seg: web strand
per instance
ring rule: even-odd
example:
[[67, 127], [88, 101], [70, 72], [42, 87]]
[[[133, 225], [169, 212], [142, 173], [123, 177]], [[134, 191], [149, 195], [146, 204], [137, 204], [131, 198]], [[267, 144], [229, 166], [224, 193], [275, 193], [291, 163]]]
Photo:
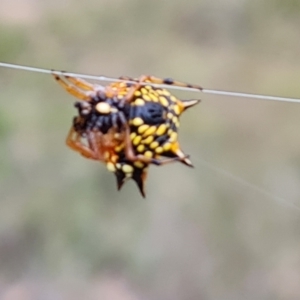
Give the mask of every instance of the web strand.
[[[186, 90], [186, 91], [201, 92], [208, 94], [212, 94], [217, 95], [233, 97], [248, 98], [265, 100], [286, 102], [293, 103], [300, 103], [300, 99], [296, 98], [282, 97], [265, 95], [235, 92], [218, 90], [210, 89], [203, 88], [201, 91], [198, 89], [187, 87], [183, 87], [171, 85], [157, 84], [151, 84], [153, 86], [164, 87], [169, 89]], [[250, 183], [244, 179], [237, 176], [221, 168], [219, 168], [202, 159], [201, 158], [200, 163], [206, 167], [231, 180], [237, 182], [243, 186], [274, 200], [279, 203], [290, 208], [300, 211], [300, 206], [286, 200], [281, 197], [275, 195], [263, 188]], [[0, 67], [41, 73], [48, 74], [53, 74], [65, 76], [76, 77], [101, 81], [110, 82], [126, 82], [135, 83], [134, 81], [119, 79], [111, 77], [68, 72], [32, 67], [14, 64], [0, 62]], [[148, 84], [150, 83], [140, 83], [143, 84]]]
[[221, 168], [217, 167], [203, 159], [198, 159], [197, 161], [204, 166], [209, 169], [225, 177], [234, 182], [238, 183], [246, 188], [264, 196], [275, 201], [280, 204], [286, 207], [296, 210], [300, 213], [300, 206], [279, 196], [275, 195], [269, 191], [263, 188], [251, 183], [244, 179], [236, 175], [232, 174], [232, 173]]
[[[175, 89], [184, 91], [202, 92], [208, 94], [212, 94], [216, 95], [233, 97], [246, 98], [258, 99], [263, 100], [276, 101], [294, 103], [300, 103], [300, 98], [296, 98], [275, 96], [256, 94], [227, 91], [208, 89], [204, 88], [200, 91], [201, 90], [189, 87], [184, 87], [172, 85], [158, 84], [151, 84], [152, 86], [161, 87], [169, 89]], [[112, 77], [85, 74], [46, 69], [26, 66], [1, 62], [0, 63], [0, 67], [14, 69], [47, 74], [53, 74], [65, 76], [76, 77], [101, 81], [110, 82], [124, 82], [134, 83], [134, 81], [119, 79]], [[145, 85], [150, 83], [141, 83]]]

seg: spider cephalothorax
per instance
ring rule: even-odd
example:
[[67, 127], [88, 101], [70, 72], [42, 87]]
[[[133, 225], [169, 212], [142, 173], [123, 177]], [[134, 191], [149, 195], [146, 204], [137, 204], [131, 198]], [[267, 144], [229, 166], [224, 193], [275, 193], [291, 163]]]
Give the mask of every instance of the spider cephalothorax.
[[65, 76], [61, 77], [54, 75], [56, 80], [69, 92], [82, 100], [75, 103], [79, 115], [75, 117], [66, 143], [74, 150], [91, 159], [102, 161], [107, 165], [108, 170], [116, 175], [119, 190], [126, 180], [130, 178], [136, 182], [143, 196], [145, 196], [144, 185], [148, 168], [150, 164], [160, 165], [175, 161], [180, 161], [189, 166], [193, 166], [188, 158], [180, 149], [177, 137], [180, 116], [184, 110], [198, 103], [200, 100], [180, 100], [161, 87], [154, 87], [153, 84], [164, 84], [200, 88], [168, 79], [161, 79], [150, 76], [143, 76], [139, 79], [125, 78], [121, 82], [113, 83], [107, 86], [94, 85], [80, 79]]

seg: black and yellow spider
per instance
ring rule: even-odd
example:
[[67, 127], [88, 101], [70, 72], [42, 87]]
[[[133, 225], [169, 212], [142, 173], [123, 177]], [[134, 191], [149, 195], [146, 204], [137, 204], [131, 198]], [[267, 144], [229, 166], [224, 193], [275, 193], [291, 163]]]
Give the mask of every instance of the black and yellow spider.
[[194, 88], [201, 90], [201, 87], [167, 79], [162, 79], [151, 76], [142, 76], [138, 79], [121, 77], [119, 82], [104, 86], [93, 84], [78, 78], [53, 74], [58, 83], [71, 94], [81, 100], [74, 104], [78, 111], [78, 115], [74, 118], [73, 123], [67, 138], [67, 145], [87, 158], [104, 162], [108, 170], [116, 174], [118, 190], [120, 189], [126, 180], [132, 178], [136, 183], [141, 193], [145, 198], [144, 184], [150, 164], [161, 165], [175, 161], [179, 161], [191, 167], [191, 162], [180, 148], [177, 137], [180, 115], [188, 108], [197, 104], [201, 100], [180, 100], [174, 96], [167, 90], [153, 85], [160, 84]]

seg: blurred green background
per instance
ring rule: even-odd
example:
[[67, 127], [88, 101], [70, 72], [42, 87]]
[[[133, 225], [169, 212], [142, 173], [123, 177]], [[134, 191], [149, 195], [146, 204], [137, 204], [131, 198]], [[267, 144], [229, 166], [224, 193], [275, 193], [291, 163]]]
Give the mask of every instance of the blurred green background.
[[[64, 141], [75, 111], [72, 98], [47, 75], [0, 68], [0, 299], [8, 300], [73, 299], [104, 300], [259, 299], [300, 299], [300, 121], [300, 105], [181, 92], [176, 94], [184, 99], [201, 97], [201, 104], [187, 112], [181, 119], [180, 141], [185, 152], [191, 155], [195, 170], [179, 164], [150, 168], [146, 200], [141, 198], [133, 182], [128, 182], [120, 193], [116, 191], [114, 176], [101, 164], [85, 159], [65, 146]], [[0, 61], [61, 70], [111, 76], [148, 74], [173, 78], [211, 88], [294, 97], [300, 97], [300, 2], [296, 0], [192, 0], [188, 1], [172, 0], [100, 0], [80, 1], [0, 0]], [[271, 193], [259, 191], [255, 185]]]

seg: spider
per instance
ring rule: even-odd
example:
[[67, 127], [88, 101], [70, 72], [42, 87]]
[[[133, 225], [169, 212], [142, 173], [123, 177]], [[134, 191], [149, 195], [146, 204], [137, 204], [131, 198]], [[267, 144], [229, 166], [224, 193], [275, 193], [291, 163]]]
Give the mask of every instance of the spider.
[[57, 82], [68, 92], [79, 99], [75, 104], [79, 114], [73, 120], [73, 124], [68, 134], [66, 142], [69, 147], [87, 158], [103, 162], [106, 164], [108, 170], [115, 174], [119, 191], [128, 178], [134, 179], [143, 197], [145, 197], [144, 185], [150, 164], [162, 165], [176, 161], [179, 161], [192, 168], [192, 164], [188, 157], [180, 148], [177, 137], [177, 133], [179, 126], [179, 117], [186, 109], [197, 104], [201, 100], [179, 100], [167, 90], [152, 84], [158, 84], [171, 85], [201, 89], [201, 87], [167, 79], [162, 79], [151, 76], [142, 76], [138, 79], [127, 77], [120, 77], [120, 81], [104, 86], [90, 83], [82, 79], [72, 77], [53, 74]]

